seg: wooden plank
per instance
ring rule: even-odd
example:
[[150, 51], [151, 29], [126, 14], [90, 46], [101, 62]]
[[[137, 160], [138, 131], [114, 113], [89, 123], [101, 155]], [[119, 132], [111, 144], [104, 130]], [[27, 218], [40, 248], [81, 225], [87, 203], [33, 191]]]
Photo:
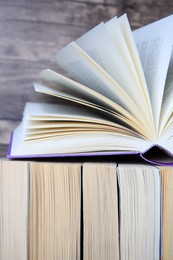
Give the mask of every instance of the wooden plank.
[[33, 86], [33, 82], [37, 80], [38, 74], [41, 70], [47, 68], [51, 68], [50, 62], [33, 62], [17, 60], [14, 61], [2, 60], [0, 62], [0, 94], [1, 92], [0, 99], [0, 119], [19, 120], [21, 119], [24, 106], [26, 101], [41, 101], [50, 102], [52, 99], [55, 102], [54, 98], [49, 98], [48, 96], [35, 93]]
[[0, 157], [6, 157], [7, 152], [8, 148], [8, 145], [4, 145], [0, 143]]
[[92, 27], [85, 27], [65, 25], [59, 25], [52, 23], [52, 24], [41, 22], [40, 23], [27, 21], [14, 21], [11, 20], [7, 21], [0, 21], [0, 39], [1, 37], [0, 46], [0, 59], [16, 59], [35, 60], [50, 60], [54, 56], [56, 52], [67, 44], [74, 40], [87, 31]]
[[[125, 0], [124, 3], [124, 5], [128, 6], [133, 5], [134, 8], [134, 5], [144, 4], [146, 5], [155, 6], [162, 5], [167, 6], [173, 4], [173, 2], [171, 0], [167, 0], [165, 3], [165, 0], [156, 0], [158, 1], [154, 0]], [[152, 14], [151, 10], [150, 13]]]
[[[52, 63], [48, 62], [34, 62], [19, 60], [12, 61], [8, 60], [0, 60], [0, 94], [1, 92], [0, 99], [0, 120], [17, 120], [15, 121], [21, 120], [25, 103], [28, 102], [46, 102], [51, 103], [64, 102], [55, 97], [50, 96], [38, 93], [36, 93], [33, 86], [33, 82], [37, 81], [39, 72], [44, 69], [49, 68], [56, 70]], [[63, 71], [57, 70], [61, 73]]]
[[118, 5], [122, 3], [122, 1], [120, 0], [76, 0], [76, 2], [83, 2], [96, 4], [94, 3], [100, 3], [106, 5], [111, 5], [109, 4]]
[[[172, 14], [173, 12], [173, 5], [144, 5], [146, 4], [142, 5], [134, 5], [133, 8], [132, 8], [128, 6], [125, 7], [124, 12], [126, 12], [130, 21], [132, 28], [137, 28], [155, 21]], [[152, 13], [151, 11], [152, 9]]]
[[[122, 4], [122, 1], [120, 0], [71, 0], [73, 1], [66, 0], [62, 0], [64, 1], [59, 1], [59, 2], [80, 3], [82, 2], [87, 4], [90, 3], [94, 4], [98, 4], [111, 5], [109, 4], [117, 5]], [[58, 2], [57, 1], [57, 0], [31, 0], [28, 2], [33, 3], [37, 3], [41, 4], [43, 3], [47, 3], [51, 5]], [[10, 4], [20, 5], [24, 3], [25, 4], [23, 0], [15, 0], [17, 1], [11, 0], [1, 0], [1, 3]]]
[[0, 144], [6, 145], [9, 144], [10, 140], [11, 133], [18, 124], [20, 122], [16, 121], [4, 120], [0, 120]]
[[93, 3], [93, 4], [97, 3], [101, 3], [105, 5], [107, 5], [112, 4], [116, 6], [122, 4], [122, 0], [75, 0], [75, 2], [80, 2]]
[[5, 58], [15, 58], [29, 60], [50, 60], [56, 52], [70, 42], [86, 32], [103, 19], [107, 20], [117, 14], [119, 8], [106, 7], [102, 5], [94, 4], [80, 3], [65, 1], [51, 4], [34, 2], [34, 3], [27, 2], [24, 4], [13, 1], [15, 2], [10, 4], [0, 3], [0, 36], [1, 40], [0, 45], [0, 59]]
[[24, 4], [19, 5], [16, 1], [11, 5], [3, 3], [0, 4], [0, 20], [4, 20], [9, 21], [7, 20], [31, 21], [39, 23], [39, 22], [60, 24], [77, 25], [89, 27], [87, 26], [93, 26], [97, 24], [103, 20], [107, 20], [114, 16], [118, 14], [122, 6], [123, 5], [118, 5], [106, 6], [102, 4], [80, 2], [62, 1], [55, 2], [51, 4], [47, 3], [43, 3], [31, 2], [29, 1]]
[[81, 27], [77, 26], [71, 27], [73, 26], [63, 25], [59, 26], [55, 24], [37, 23], [17, 21], [9, 21], [7, 22], [1, 21], [0, 26], [0, 39], [1, 37], [0, 46], [0, 59], [13, 59], [36, 60], [36, 61], [43, 60], [50, 60], [54, 56], [57, 51], [76, 38], [87, 31], [88, 28]]

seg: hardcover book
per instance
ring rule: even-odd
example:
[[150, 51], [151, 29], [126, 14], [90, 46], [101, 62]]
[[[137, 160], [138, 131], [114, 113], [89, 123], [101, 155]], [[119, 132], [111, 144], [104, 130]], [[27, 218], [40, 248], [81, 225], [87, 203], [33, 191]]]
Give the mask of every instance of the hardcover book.
[[[167, 17], [138, 29], [132, 32], [127, 16], [126, 13], [119, 18], [115, 17], [106, 23], [101, 23], [81, 37], [67, 45], [55, 55], [55, 61], [72, 77], [70, 78], [49, 69], [45, 69], [39, 74], [38, 81], [34, 86], [37, 92], [57, 97], [57, 104], [37, 103], [27, 103], [25, 107], [22, 122], [14, 131], [12, 136], [8, 154], [8, 158], [52, 157], [109, 155], [130, 154], [139, 155], [148, 160], [160, 164], [173, 164], [173, 107], [172, 103], [173, 95], [173, 56], [172, 52], [173, 38], [172, 28], [173, 20], [173, 15]], [[151, 151], [156, 148], [163, 151], [156, 156], [155, 152], [151, 155]]]

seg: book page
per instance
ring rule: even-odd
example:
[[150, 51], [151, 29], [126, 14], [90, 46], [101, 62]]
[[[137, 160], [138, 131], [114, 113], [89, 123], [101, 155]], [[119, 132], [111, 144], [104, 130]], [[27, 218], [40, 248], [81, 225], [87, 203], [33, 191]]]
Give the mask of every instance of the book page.
[[72, 105], [63, 104], [57, 103], [59, 104], [40, 103], [36, 103], [28, 102], [25, 107], [24, 114], [24, 119], [26, 120], [26, 124], [29, 123], [29, 120], [39, 120], [44, 121], [42, 120], [53, 121], [78, 121], [83, 122], [81, 121], [88, 122], [95, 122], [102, 123], [110, 125], [117, 125], [104, 117], [104, 116], [90, 110], [83, 107], [71, 106]]
[[56, 93], [62, 93], [62, 95], [67, 96], [69, 96], [72, 100], [72, 97], [78, 99], [82, 103], [90, 102], [91, 103], [96, 106], [98, 105], [104, 107], [105, 109], [107, 108], [119, 113], [123, 114], [127, 114], [128, 112], [121, 107], [110, 99], [90, 88], [78, 82], [64, 76], [49, 69], [45, 69], [47, 70], [43, 70], [39, 75], [39, 77], [43, 83], [44, 84], [34, 84], [36, 92], [37, 91], [41, 89], [41, 85], [45, 85], [44, 89], [45, 89], [47, 85], [47, 89], [49, 88]]
[[124, 108], [128, 109], [129, 111], [128, 104], [125, 104], [124, 97], [121, 91], [121, 87], [115, 84], [115, 85], [106, 77], [104, 71], [98, 64], [94, 63], [93, 59], [86, 55], [79, 46], [73, 42], [72, 42], [57, 53], [55, 57], [55, 61], [70, 74], [75, 78], [75, 80], [90, 88], [103, 95], [109, 98]]
[[[34, 85], [36, 91], [66, 99], [83, 105], [88, 106], [101, 111], [106, 115], [112, 117], [113, 122], [118, 122], [118, 120], [121, 120], [120, 124], [127, 124], [137, 131], [141, 133], [145, 136], [149, 136], [148, 130], [145, 126], [140, 123], [127, 111], [121, 107], [111, 100], [91, 89], [79, 83], [53, 71], [47, 69], [43, 71], [39, 74], [41, 80], [45, 81], [46, 86], [36, 83]], [[52, 87], [47, 87], [50, 85]]]
[[[125, 38], [123, 34], [123, 28], [121, 28], [119, 20], [121, 20], [121, 24], [123, 19], [123, 22], [126, 23], [128, 22], [127, 18], [125, 19], [123, 18], [127, 17], [125, 16], [119, 18], [115, 17], [110, 20], [104, 24], [105, 28], [109, 34], [109, 35], [112, 39], [114, 43], [118, 49], [126, 63], [131, 73], [132, 74], [137, 86], [138, 86], [140, 92], [141, 86], [141, 84], [139, 80], [136, 68], [131, 55], [130, 51], [128, 47], [128, 43], [127, 43]], [[143, 93], [142, 91], [141, 94]]]
[[[137, 131], [132, 130], [132, 127], [130, 128], [126, 126], [115, 120], [115, 122], [106, 117], [104, 113], [98, 113], [98, 111], [92, 111], [83, 107], [74, 106], [63, 104], [36, 103], [28, 102], [25, 107], [23, 120], [25, 125], [25, 135], [29, 129], [48, 128], [53, 128], [53, 125], [55, 125], [56, 129], [61, 128], [61, 130], [66, 130], [62, 128], [61, 124], [70, 123], [75, 123], [77, 128], [78, 123], [83, 123], [83, 129], [85, 130], [86, 123], [92, 123], [97, 125], [93, 126], [96, 128], [98, 123], [99, 124], [106, 127], [108, 131], [112, 126], [115, 132], [123, 133], [124, 131], [128, 135], [139, 136], [137, 137], [143, 138], [143, 134], [140, 134], [141, 128]], [[67, 132], [71, 133], [70, 130]], [[145, 136], [145, 131], [144, 134]]]
[[160, 145], [166, 148], [166, 145], [168, 145], [167, 148], [168, 146], [170, 147], [166, 149], [170, 150], [173, 154], [172, 141], [173, 143], [173, 114], [171, 114], [169, 118], [163, 128], [158, 139], [158, 141], [159, 145]]
[[109, 74], [108, 74], [90, 57], [76, 44], [73, 42], [65, 47], [59, 52], [57, 54], [55, 58], [56, 62], [75, 77], [77, 81], [93, 89], [99, 93], [107, 97], [121, 106], [133, 115], [142, 125], [146, 125], [152, 136], [153, 134], [153, 129], [150, 121], [147, 117], [147, 114], [141, 111], [139, 107], [127, 94], [112, 78]]
[[167, 75], [164, 92], [162, 104], [160, 120], [159, 131], [159, 135], [161, 135], [164, 128], [168, 122], [169, 118], [171, 115], [173, 111], [173, 106], [172, 102], [173, 98], [173, 50], [172, 52], [170, 62]]
[[[125, 51], [123, 56], [122, 53], [119, 49], [119, 45], [117, 46], [116, 42], [112, 40], [112, 38], [108, 32], [105, 25], [102, 23], [97, 26], [85, 34], [75, 41], [80, 48], [81, 48], [94, 60], [112, 77], [133, 100], [141, 109], [146, 112], [146, 109], [144, 97], [141, 95], [140, 88], [136, 82], [136, 79], [133, 74], [129, 68], [127, 59], [128, 60], [129, 56], [124, 57], [126, 53]], [[117, 38], [121, 39], [117, 33]], [[114, 25], [116, 28], [116, 23]]]
[[163, 129], [160, 135], [158, 140], [158, 144], [169, 152], [173, 154], [173, 114], [171, 114], [171, 117], [170, 115], [169, 120], [167, 120], [166, 124]]
[[125, 39], [129, 51], [135, 67], [135, 70], [137, 74], [140, 85], [139, 83], [140, 90], [144, 97], [144, 99], [147, 105], [147, 113], [153, 128], [154, 128], [153, 114], [151, 104], [147, 86], [143, 70], [139, 55], [134, 38], [129, 24], [128, 19], [126, 14], [125, 14], [120, 17], [119, 17], [118, 21], [121, 28], [121, 30]]
[[46, 138], [28, 141], [24, 139], [24, 136], [22, 136], [22, 129], [23, 125], [20, 125], [14, 132], [13, 137], [13, 141], [11, 149], [10, 156], [19, 156], [46, 155], [62, 155], [69, 154], [73, 155], [77, 153], [85, 153], [110, 152], [114, 152], [118, 154], [121, 152], [130, 152], [135, 153], [144, 151], [151, 146], [151, 142], [144, 140], [140, 138], [125, 134], [119, 132], [115, 133], [107, 131], [96, 131], [88, 132], [90, 131], [80, 132], [70, 132]]
[[[127, 134], [130, 132], [120, 128], [117, 127], [117, 128], [114, 127], [97, 124], [81, 123], [83, 124], [76, 123], [68, 126], [64, 124], [62, 127], [62, 125], [57, 123], [53, 128], [41, 128], [41, 125], [38, 125], [38, 128], [34, 129], [34, 130], [30, 128], [27, 132], [25, 136], [25, 141], [32, 140], [36, 140], [40, 139], [44, 140], [46, 138], [52, 138], [59, 137], [63, 135], [65, 137], [66, 135], [79, 133], [92, 133], [99, 132], [97, 133], [104, 132], [110, 132], [114, 133], [115, 131], [123, 135], [123, 134]], [[49, 125], [45, 123], [44, 126], [46, 127]]]
[[50, 95], [73, 102], [75, 104], [81, 104], [83, 108], [84, 107], [94, 111], [99, 115], [100, 114], [106, 118], [114, 123], [115, 123], [119, 124], [120, 128], [121, 126], [125, 126], [136, 131], [136, 132], [141, 134], [142, 136], [147, 138], [150, 139], [150, 134], [147, 130], [147, 129], [142, 126], [139, 123], [136, 119], [126, 112], [126, 113], [123, 114], [125, 115], [119, 114], [111, 110], [107, 110], [105, 107], [97, 106], [95, 104], [88, 102], [85, 101], [85, 102], [81, 99], [62, 93], [61, 92], [54, 89], [52, 89], [48, 87], [36, 84], [35, 85], [35, 90], [38, 92]]
[[171, 24], [173, 23], [173, 15], [166, 18], [143, 27], [137, 30], [133, 33], [137, 46], [141, 60], [146, 79], [147, 84], [152, 106], [155, 122], [158, 130], [162, 101], [163, 96], [166, 77], [172, 50], [173, 39], [172, 28]]

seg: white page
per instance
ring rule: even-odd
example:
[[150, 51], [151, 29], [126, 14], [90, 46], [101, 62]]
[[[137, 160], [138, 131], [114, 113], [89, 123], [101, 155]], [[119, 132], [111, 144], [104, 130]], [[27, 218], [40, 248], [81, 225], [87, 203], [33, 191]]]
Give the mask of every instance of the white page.
[[[135, 81], [140, 91], [141, 85], [140, 87], [140, 82], [138, 76], [137, 71], [133, 62], [133, 60], [131, 56], [131, 54], [128, 48], [128, 45], [123, 34], [122, 29], [120, 25], [119, 20], [117, 17], [115, 17], [113, 18], [104, 24], [105, 27], [107, 31], [112, 39], [114, 43], [117, 47], [122, 56], [126, 62], [127, 65], [132, 74]], [[126, 23], [127, 23], [128, 20], [126, 20], [124, 15], [123, 22]], [[122, 16], [121, 19], [122, 21]]]
[[[173, 137], [173, 113], [172, 113], [164, 126], [161, 133], [160, 134], [158, 141], [160, 144], [160, 142], [164, 143], [162, 142], [166, 142], [168, 141], [169, 143], [169, 139]], [[171, 141], [170, 144], [172, 145]]]
[[172, 50], [173, 38], [172, 28], [173, 20], [173, 15], [166, 18], [153, 23], [149, 25], [143, 27], [137, 30], [133, 33], [137, 46], [141, 60], [146, 79], [151, 101], [154, 117], [157, 128], [158, 128], [161, 109], [162, 100], [164, 91], [164, 87], [167, 73], [170, 59]]
[[[97, 26], [76, 40], [76, 43], [93, 59], [122, 87], [128, 94], [143, 112], [146, 111], [145, 101], [140, 91], [140, 88], [136, 82], [136, 78], [134, 78], [134, 75], [129, 68], [128, 64], [128, 60], [129, 56], [123, 57], [126, 53], [125, 51], [123, 56], [116, 43], [109, 34], [107, 30], [105, 25], [102, 23]], [[121, 39], [117, 33], [117, 38]], [[122, 44], [123, 47], [124, 40]]]
[[116, 134], [103, 131], [104, 132], [82, 133], [74, 133], [67, 135], [41, 140], [28, 141], [24, 142], [22, 132], [22, 123], [15, 130], [13, 136], [13, 140], [11, 152], [11, 155], [27, 155], [44, 154], [71, 153], [103, 151], [107, 150], [108, 151], [144, 151], [151, 145], [150, 142], [131, 136], [123, 135]]
[[141, 63], [138, 51], [136, 45], [134, 37], [134, 32], [131, 31], [131, 28], [126, 14], [125, 14], [118, 18], [118, 20], [119, 24], [127, 45], [133, 61], [134, 66], [141, 84], [140, 85], [143, 89], [144, 92], [148, 91], [147, 90], [147, 86], [145, 84], [145, 79], [142, 66]]
[[[27, 129], [31, 129], [32, 127], [37, 128], [34, 126], [38, 125], [42, 126], [41, 125], [44, 120], [44, 124], [51, 124], [57, 122], [61, 122], [59, 123], [66, 122], [83, 122], [94, 123], [107, 126], [110, 126], [114, 128], [116, 133], [116, 129], [122, 129], [122, 130], [126, 131], [127, 135], [133, 135], [137, 137], [139, 137], [138, 133], [136, 133], [133, 131], [108, 119], [94, 111], [89, 110], [82, 107], [78, 107], [64, 104], [55, 104], [43, 103], [39, 103], [27, 102], [25, 108], [24, 112], [24, 116], [23, 123], [24, 121], [25, 130]], [[123, 134], [124, 133], [120, 130], [118, 131]]]
[[173, 111], [173, 50], [172, 53], [170, 62], [167, 77], [166, 81], [165, 86], [164, 92], [162, 105], [161, 112], [159, 131], [159, 133], [160, 135], [164, 128], [167, 121], [171, 115]]
[[[42, 93], [54, 96], [59, 98], [68, 100], [74, 102], [74, 104], [81, 104], [83, 108], [84, 107], [90, 109], [95, 110], [95, 113], [102, 114], [102, 116], [106, 117], [115, 123], [119, 123], [121, 125], [127, 125], [127, 124], [138, 131], [140, 131], [144, 134], [146, 130], [142, 129], [141, 131], [141, 127], [139, 125], [133, 117], [129, 115], [129, 117], [122, 116], [121, 114], [116, 113], [111, 110], [107, 110], [105, 107], [99, 106], [96, 105], [90, 102], [88, 102], [76, 97], [69, 94], [66, 94], [58, 90], [39, 84], [36, 84], [35, 82], [34, 86], [36, 91]], [[127, 112], [126, 115], [127, 116], [128, 116]]]
[[[42, 71], [39, 75], [40, 78], [49, 82], [54, 86], [54, 89], [50, 88], [50, 92], [47, 86], [46, 90], [44, 85], [44, 91], [48, 93], [49, 92], [53, 93], [57, 95], [60, 94], [70, 98], [74, 98], [78, 99], [81, 103], [85, 103], [85, 101], [88, 101], [103, 107], [104, 109], [108, 109], [114, 112], [118, 113], [126, 118], [127, 118], [133, 122], [137, 123], [136, 119], [133, 116], [120, 106], [114, 102], [103, 95], [75, 81], [64, 76], [49, 69], [47, 69]], [[43, 90], [43, 87], [39, 86], [39, 84], [35, 84], [35, 88], [37, 92]]]
[[114, 123], [106, 119], [102, 116], [89, 110], [82, 107], [77, 107], [64, 104], [60, 104], [60, 103], [56, 104], [42, 103], [38, 103], [28, 102], [25, 107], [24, 114], [24, 118], [27, 124], [27, 120], [39, 120], [56, 121], [54, 120], [64, 121], [68, 120], [73, 121], [84, 121], [106, 123], [107, 121], [107, 124], [114, 125]]
[[[106, 112], [108, 116], [113, 116], [112, 120], [117, 123], [117, 119], [121, 120], [120, 124], [127, 124], [137, 131], [141, 133], [145, 136], [150, 136], [150, 133], [148, 133], [148, 130], [145, 125], [143, 125], [139, 122], [129, 113], [126, 110], [119, 106], [114, 102], [104, 96], [89, 88], [79, 83], [53, 71], [48, 69], [42, 71], [39, 75], [40, 79], [46, 80], [45, 84], [49, 86], [36, 83], [34, 85], [36, 91], [50, 95], [56, 96], [62, 98], [86, 105], [104, 112], [104, 115]], [[80, 95], [84, 96], [82, 99]], [[50, 88], [49, 85], [53, 85]]]
[[[56, 91], [56, 94], [58, 94], [57, 91], [59, 91], [59, 95], [61, 93], [67, 96], [80, 99], [80, 101], [84, 103], [86, 101], [92, 102], [92, 103], [97, 105], [97, 104], [109, 109], [113, 110], [114, 112], [118, 112], [127, 116], [128, 114], [132, 117], [128, 112], [114, 102], [103, 95], [88, 87], [78, 82], [68, 78], [64, 76], [49, 69], [47, 69], [42, 71], [39, 75], [39, 78], [46, 81], [47, 84], [48, 82], [50, 86], [52, 85]], [[38, 91], [38, 84], [35, 84], [36, 88]]]
[[158, 142], [158, 144], [168, 151], [172, 153], [173, 155], [173, 120], [171, 120], [172, 122], [171, 121], [169, 126], [164, 133], [160, 138]]
[[126, 93], [112, 78], [109, 74], [108, 74], [90, 57], [76, 44], [73, 42], [68, 45], [55, 55], [55, 59], [57, 63], [76, 78], [76, 80], [85, 85], [104, 95], [113, 101], [114, 101], [119, 105], [126, 109], [143, 125], [144, 125], [148, 128], [152, 136], [152, 131], [150, 123], [146, 118], [146, 114], [142, 112], [137, 105]]
[[135, 129], [136, 133], [140, 133], [141, 135], [142, 136], [147, 138], [150, 139], [150, 134], [148, 131], [148, 129], [143, 126], [131, 115], [126, 112], [128, 111], [123, 111], [127, 113], [122, 114], [124, 115], [111, 111], [113, 110], [107, 110], [103, 107], [96, 106], [93, 104], [82, 100], [73, 96], [68, 95], [63, 93], [59, 91], [39, 84], [35, 84], [34, 86], [36, 91], [42, 93], [58, 97], [64, 99], [69, 100], [75, 103], [78, 103], [82, 105], [93, 109], [97, 112], [110, 119], [112, 123], [116, 123], [123, 126], [130, 127], [133, 129]]
[[147, 108], [147, 114], [149, 115], [150, 119], [149, 118], [152, 127], [153, 129], [155, 128], [154, 125], [153, 114], [150, 99], [146, 82], [142, 66], [138, 51], [136, 45], [128, 20], [127, 16], [128, 15], [124, 14], [118, 20], [119, 23], [124, 37], [125, 39], [134, 64], [137, 75], [140, 83], [139, 85], [141, 88], [141, 93], [143, 93], [144, 97], [145, 102], [146, 100]]
[[121, 106], [127, 109], [128, 109], [127, 105], [124, 104], [124, 97], [119, 90], [117, 92], [115, 87], [95, 65], [92, 60], [93, 59], [88, 60], [82, 53], [82, 49], [81, 51], [74, 42], [72, 42], [57, 53], [55, 57], [55, 61], [65, 70], [70, 74], [79, 82], [90, 88], [114, 101]]

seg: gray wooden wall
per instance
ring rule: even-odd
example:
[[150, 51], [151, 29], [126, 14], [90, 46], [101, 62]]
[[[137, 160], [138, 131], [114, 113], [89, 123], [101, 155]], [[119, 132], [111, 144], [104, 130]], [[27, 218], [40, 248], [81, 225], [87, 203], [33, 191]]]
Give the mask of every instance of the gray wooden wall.
[[107, 20], [116, 15], [120, 15], [126, 12], [133, 28], [136, 28], [143, 25], [173, 13], [173, 1], [169, 0], [87, 0], [42, 0], [0, 0], [0, 157], [5, 156], [9, 142], [12, 129], [18, 124], [21, 119], [25, 101], [36, 101], [40, 100], [45, 101], [45, 97], [39, 94], [34, 93], [33, 88], [33, 83], [37, 78], [38, 73], [43, 69], [48, 68], [53, 68], [53, 63], [52, 58], [56, 51], [88, 30], [103, 20]]

